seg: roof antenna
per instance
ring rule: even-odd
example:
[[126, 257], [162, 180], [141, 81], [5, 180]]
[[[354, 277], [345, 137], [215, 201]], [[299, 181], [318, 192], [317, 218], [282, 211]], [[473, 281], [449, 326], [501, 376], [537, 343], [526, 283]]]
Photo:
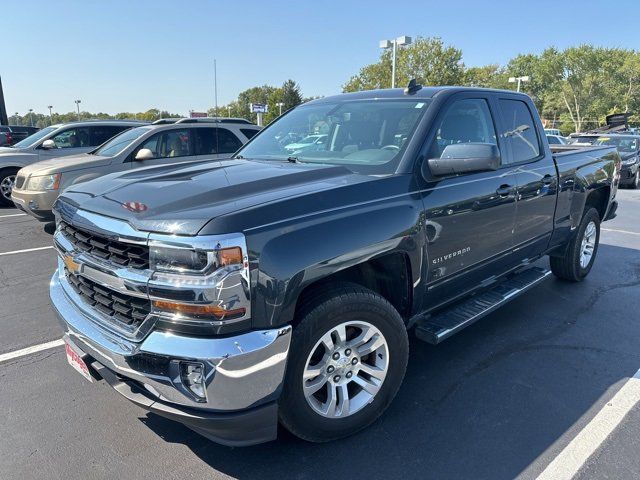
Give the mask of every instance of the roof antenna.
[[414, 94], [417, 92], [422, 89], [422, 85], [417, 83], [417, 82], [415, 78], [410, 80], [407, 86], [404, 90], [404, 93], [410, 95]]

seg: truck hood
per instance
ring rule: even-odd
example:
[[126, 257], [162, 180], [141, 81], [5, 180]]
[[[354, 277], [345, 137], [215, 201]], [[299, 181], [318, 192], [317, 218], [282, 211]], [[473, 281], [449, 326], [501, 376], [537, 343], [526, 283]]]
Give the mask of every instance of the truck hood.
[[[60, 197], [57, 209], [68, 212], [67, 205], [84, 210], [124, 220], [138, 230], [187, 235], [195, 235], [211, 220], [237, 211], [275, 202], [288, 198], [311, 194], [350, 184], [366, 181], [369, 177], [353, 173], [345, 167], [268, 161], [228, 160], [212, 163], [212, 161], [134, 169], [128, 172], [111, 174], [83, 183], [69, 187]], [[244, 225], [248, 228], [256, 225]]]
[[42, 175], [68, 172], [83, 169], [94, 168], [100, 166], [109, 164], [112, 159], [108, 157], [86, 154], [80, 154], [66, 157], [52, 158], [29, 165], [23, 168], [21, 173], [25, 175]]

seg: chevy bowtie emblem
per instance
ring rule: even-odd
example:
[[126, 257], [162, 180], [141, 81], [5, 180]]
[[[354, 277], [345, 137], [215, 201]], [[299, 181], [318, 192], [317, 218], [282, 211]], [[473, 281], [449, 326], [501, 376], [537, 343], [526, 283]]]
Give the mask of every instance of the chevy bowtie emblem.
[[137, 213], [143, 212], [147, 210], [149, 208], [145, 204], [138, 202], [129, 201], [122, 204], [123, 207], [132, 212]]
[[64, 255], [63, 257], [63, 261], [67, 269], [72, 273], [78, 273], [80, 269], [80, 264], [74, 261], [72, 257], [68, 255]]

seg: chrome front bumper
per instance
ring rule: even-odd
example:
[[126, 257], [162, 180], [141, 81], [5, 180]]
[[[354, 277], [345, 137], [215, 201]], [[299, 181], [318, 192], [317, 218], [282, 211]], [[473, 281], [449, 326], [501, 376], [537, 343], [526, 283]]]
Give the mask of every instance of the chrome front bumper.
[[[283, 381], [291, 334], [291, 326], [268, 330], [254, 331], [223, 338], [190, 337], [154, 330], [138, 343], [128, 340], [101, 327], [97, 319], [91, 319], [91, 311], [85, 308], [65, 278], [56, 271], [50, 283], [50, 295], [52, 303], [65, 330], [65, 338], [88, 356], [120, 377], [132, 381], [157, 401], [203, 411], [216, 412], [235, 412], [272, 402], [279, 396]], [[203, 362], [206, 370], [206, 402], [197, 401], [189, 394], [188, 390], [181, 382], [178, 368], [181, 360], [193, 362]]]

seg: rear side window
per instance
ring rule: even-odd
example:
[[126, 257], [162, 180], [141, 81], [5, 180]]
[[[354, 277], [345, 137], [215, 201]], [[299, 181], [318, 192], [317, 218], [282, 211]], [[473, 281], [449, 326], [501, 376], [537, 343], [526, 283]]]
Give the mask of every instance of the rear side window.
[[512, 154], [511, 162], [517, 163], [534, 159], [540, 155], [540, 148], [538, 136], [533, 117], [526, 103], [518, 100], [512, 100], [500, 99], [499, 104], [505, 126], [505, 130], [501, 132], [501, 137], [505, 139], [505, 143], [510, 147]]
[[195, 129], [195, 155], [206, 155], [229, 154], [234, 153], [242, 146], [242, 142], [230, 131], [224, 128], [199, 128]]
[[57, 148], [61, 149], [72, 148], [83, 148], [92, 146], [90, 143], [89, 127], [78, 127], [65, 130], [53, 137], [52, 138]]
[[246, 139], [251, 139], [254, 135], [258, 133], [259, 130], [257, 129], [247, 129], [241, 128], [240, 131], [248, 138]]
[[437, 128], [437, 134], [429, 153], [429, 158], [441, 158], [444, 149], [449, 145], [465, 143], [485, 143], [497, 145], [495, 131], [490, 111], [486, 99], [464, 99], [456, 101], [448, 107]]
[[116, 135], [120, 133], [124, 130], [132, 128], [128, 126], [94, 126], [90, 127], [91, 141], [91, 146], [97, 146], [101, 145]]

